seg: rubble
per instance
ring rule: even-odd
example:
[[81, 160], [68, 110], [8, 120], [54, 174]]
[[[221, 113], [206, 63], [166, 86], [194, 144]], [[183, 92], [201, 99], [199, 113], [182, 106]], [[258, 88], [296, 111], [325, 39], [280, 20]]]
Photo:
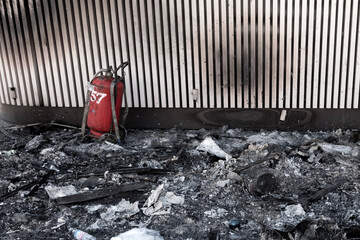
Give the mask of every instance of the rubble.
[[[312, 132], [248, 131], [224, 128], [210, 130], [183, 130], [179, 129], [159, 130], [129, 130], [127, 142], [120, 146], [112, 143], [107, 139], [81, 139], [78, 129], [55, 125], [38, 125], [7, 127], [0, 134], [7, 141], [0, 141], [0, 150], [15, 154], [0, 154], [0, 239], [75, 239], [69, 229], [78, 229], [97, 239], [250, 239], [294, 239], [298, 240], [313, 239], [355, 239], [360, 237], [360, 184], [358, 175], [360, 164], [358, 152], [360, 144], [357, 131]], [[4, 133], [15, 138], [6, 137]]]

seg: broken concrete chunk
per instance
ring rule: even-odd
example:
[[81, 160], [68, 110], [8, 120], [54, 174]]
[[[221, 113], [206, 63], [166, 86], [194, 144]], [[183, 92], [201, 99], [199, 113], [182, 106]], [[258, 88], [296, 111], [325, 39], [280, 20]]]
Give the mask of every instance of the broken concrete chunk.
[[123, 233], [122, 233], [115, 237], [112, 237], [111, 240], [164, 240], [164, 239], [160, 234], [158, 231], [153, 230], [145, 228], [135, 228]]
[[43, 136], [41, 135], [34, 137], [33, 139], [28, 142], [25, 146], [25, 150], [27, 151], [31, 151], [32, 150], [37, 149], [44, 140]]
[[46, 191], [49, 196], [50, 199], [55, 199], [66, 196], [72, 195], [77, 193], [77, 192], [74, 186], [72, 185], [61, 187], [55, 186], [51, 184], [48, 184], [45, 188]]
[[228, 154], [221, 149], [215, 142], [211, 137], [206, 137], [200, 144], [196, 149], [196, 150], [203, 151], [216, 156], [223, 159], [228, 160], [232, 159], [231, 158], [231, 155]]

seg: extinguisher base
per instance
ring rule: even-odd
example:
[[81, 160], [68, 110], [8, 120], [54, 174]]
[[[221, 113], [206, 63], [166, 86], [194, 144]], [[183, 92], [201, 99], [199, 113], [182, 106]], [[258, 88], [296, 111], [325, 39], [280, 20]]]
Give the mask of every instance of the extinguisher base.
[[90, 129], [90, 132], [91, 136], [98, 138], [99, 138], [105, 133], [101, 132], [98, 132], [92, 129]]

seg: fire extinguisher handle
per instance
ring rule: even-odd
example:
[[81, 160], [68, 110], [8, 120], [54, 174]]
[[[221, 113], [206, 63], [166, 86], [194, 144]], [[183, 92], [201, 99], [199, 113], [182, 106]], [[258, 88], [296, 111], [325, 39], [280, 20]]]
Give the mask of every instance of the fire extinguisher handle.
[[129, 64], [129, 62], [127, 61], [125, 62], [124, 62], [115, 69], [115, 75], [117, 71], [121, 69], [122, 70], [121, 75], [123, 78], [124, 76], [124, 72], [125, 74], [124, 70]]

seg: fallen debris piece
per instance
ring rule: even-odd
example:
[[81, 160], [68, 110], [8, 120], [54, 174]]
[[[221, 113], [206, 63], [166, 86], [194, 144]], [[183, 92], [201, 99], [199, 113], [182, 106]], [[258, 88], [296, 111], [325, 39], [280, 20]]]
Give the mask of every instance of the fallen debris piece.
[[157, 181], [157, 177], [151, 176], [144, 176], [136, 174], [124, 174], [121, 176], [126, 178], [133, 179], [137, 179], [142, 181], [146, 181], [155, 182]]
[[280, 117], [280, 121], [284, 122], [286, 119], [287, 114], [287, 110], [283, 109], [281, 112]]
[[66, 196], [72, 195], [77, 193], [76, 188], [72, 185], [60, 187], [50, 184], [45, 187], [45, 190], [49, 196], [50, 199], [57, 199]]
[[328, 143], [318, 143], [318, 144], [322, 149], [323, 151], [334, 154], [339, 153], [337, 154], [348, 155], [357, 156], [358, 152], [356, 150], [349, 146], [343, 145], [334, 144]]
[[140, 167], [147, 167], [153, 169], [162, 169], [162, 168], [161, 164], [157, 161], [153, 159], [151, 160], [141, 160], [139, 164], [137, 165]]
[[220, 218], [225, 216], [229, 213], [228, 212], [227, 210], [222, 208], [217, 208], [219, 209], [212, 209], [204, 212], [204, 215], [211, 218]]
[[161, 169], [146, 167], [125, 167], [115, 170], [99, 172], [91, 173], [80, 174], [76, 176], [81, 177], [102, 176], [104, 176], [105, 172], [109, 173], [126, 174], [136, 173], [139, 174], [165, 174], [169, 172], [171, 172], [171, 170]]
[[87, 187], [91, 187], [105, 183], [105, 179], [95, 176], [93, 176], [89, 178], [82, 183], [82, 186]]
[[286, 207], [285, 206], [285, 211], [283, 211], [279, 214], [273, 213], [271, 218], [267, 218], [266, 220], [266, 224], [269, 229], [284, 232], [289, 232], [295, 229], [297, 225], [306, 219], [306, 213], [303, 208], [301, 204], [296, 204], [298, 205], [290, 205]]
[[324, 196], [329, 193], [335, 190], [347, 182], [347, 178], [345, 177], [339, 177], [339, 178], [335, 180], [334, 184], [329, 185], [322, 189], [318, 191], [309, 197], [304, 198], [300, 200], [300, 203], [305, 206], [306, 206], [319, 200]]
[[144, 189], [148, 188], [150, 185], [146, 183], [133, 183], [131, 184], [126, 184], [110, 189], [103, 189], [92, 191], [75, 194], [62, 197], [56, 199], [56, 202], [61, 205], [78, 203], [99, 199], [104, 198], [113, 195], [121, 193]]
[[123, 147], [119, 145], [111, 143], [111, 142], [106, 141], [103, 143], [106, 143], [100, 146], [101, 150], [108, 151], [125, 151], [127, 150]]
[[67, 128], [80, 130], [81, 128], [75, 126], [64, 124], [53, 122], [51, 122], [46, 124], [56, 126], [58, 127]]
[[298, 146], [301, 144], [301, 140], [298, 137], [298, 133], [294, 132], [293, 133], [287, 132], [282, 132], [275, 131], [271, 132], [261, 132], [257, 134], [252, 135], [248, 137], [247, 141], [251, 143], [262, 144], [286, 146]]
[[32, 196], [40, 187], [41, 186], [47, 181], [49, 177], [53, 175], [55, 172], [56, 171], [52, 170], [50, 171], [44, 176], [40, 179], [33, 189], [29, 192], [28, 196]]
[[215, 229], [211, 229], [208, 235], [208, 240], [220, 240], [220, 234], [219, 230]]
[[151, 194], [146, 201], [144, 205], [144, 207], [149, 207], [151, 206], [158, 201], [159, 197], [163, 190], [164, 186], [164, 184], [159, 185], [154, 191], [153, 190]]
[[153, 230], [145, 228], [135, 228], [123, 233], [122, 233], [115, 237], [112, 237], [111, 240], [164, 240], [164, 239], [160, 234], [158, 231]]
[[240, 175], [232, 171], [229, 171], [228, 175], [227, 176], [228, 179], [232, 180], [241, 181], [242, 179]]
[[161, 184], [153, 191], [146, 201], [142, 209], [143, 213], [148, 216], [151, 216], [157, 214], [157, 215], [168, 214], [170, 213], [170, 209], [168, 208], [164, 210], [164, 206], [165, 207], [162, 201], [159, 201], [159, 198], [163, 190], [164, 186], [164, 184]]
[[176, 196], [173, 192], [167, 192], [164, 197], [163, 200], [168, 203], [177, 205], [181, 205], [184, 204], [185, 201], [184, 197], [180, 196]]
[[301, 216], [306, 214], [302, 206], [300, 205], [302, 204], [298, 204], [294, 205], [290, 205], [285, 207], [285, 209], [284, 213], [287, 217], [292, 218], [296, 217], [297, 216]]
[[106, 211], [106, 212], [101, 213], [100, 216], [103, 220], [110, 221], [114, 221], [120, 218], [127, 218], [132, 216], [141, 211], [138, 207], [139, 202], [136, 202], [132, 204], [128, 201], [122, 199], [120, 203], [114, 206], [109, 207]]
[[247, 185], [248, 189], [251, 194], [259, 195], [259, 196], [275, 191], [278, 187], [278, 180], [277, 176], [269, 171], [265, 171], [253, 176], [249, 176], [249, 179], [247, 179]]
[[87, 209], [89, 213], [100, 212], [100, 219], [97, 219], [95, 223], [91, 224], [87, 229], [100, 229], [106, 227], [112, 226], [112, 225], [116, 224], [118, 219], [124, 220], [140, 212], [139, 206], [138, 208], [139, 202], [137, 201], [131, 204], [130, 202], [125, 200], [126, 199], [122, 199], [121, 202], [116, 205], [111, 206], [107, 208], [106, 206], [102, 205], [98, 205], [87, 207]]
[[7, 151], [0, 151], [0, 157], [7, 156], [15, 155], [17, 152], [16, 150], [9, 150]]
[[351, 132], [350, 139], [349, 137], [349, 142], [357, 143], [355, 142], [359, 141], [360, 137], [360, 131], [356, 129], [353, 129]]
[[0, 132], [4, 134], [3, 135], [11, 139], [16, 139], [16, 137], [11, 134], [5, 130], [5, 129], [0, 126]]
[[231, 219], [229, 222], [229, 226], [232, 230], [233, 229], [240, 227], [240, 221], [236, 219]]
[[40, 135], [33, 138], [33, 139], [28, 142], [25, 146], [25, 150], [28, 151], [34, 150], [38, 148], [44, 140], [43, 135]]
[[229, 184], [230, 180], [228, 179], [226, 180], [220, 180], [215, 184], [219, 187], [222, 188]]
[[354, 239], [352, 240], [360, 239], [360, 226], [353, 226], [355, 225], [348, 227], [350, 228], [345, 229], [346, 235], [346, 239]]
[[273, 159], [273, 156], [269, 157], [266, 157], [262, 159], [260, 159], [247, 165], [237, 169], [236, 172], [237, 173], [239, 174], [240, 173], [245, 170], [257, 165], [267, 161], [269, 161]]
[[48, 178], [55, 172], [51, 171], [41, 178], [42, 179], [36, 180], [30, 183], [12, 190], [12, 191], [0, 196], [0, 201], [2, 201], [10, 197], [14, 196], [19, 192], [25, 190], [31, 189], [34, 185], [35, 186], [34, 189], [27, 195], [32, 195], [41, 185], [45, 183]]
[[231, 158], [231, 155], [228, 154], [221, 149], [215, 142], [211, 137], [206, 137], [200, 144], [196, 149], [196, 150], [203, 151], [216, 156], [223, 159], [228, 160], [232, 159]]
[[81, 230], [75, 229], [71, 229], [72, 232], [75, 239], [78, 240], [95, 240], [97, 239], [93, 236]]
[[157, 189], [153, 191], [146, 201], [142, 210], [145, 215], [150, 216], [157, 215], [170, 214], [172, 204], [178, 205], [182, 205], [185, 201], [184, 197], [180, 196], [176, 196], [173, 192], [168, 192], [162, 197], [159, 196], [163, 193], [164, 184], [162, 184], [157, 187]]

